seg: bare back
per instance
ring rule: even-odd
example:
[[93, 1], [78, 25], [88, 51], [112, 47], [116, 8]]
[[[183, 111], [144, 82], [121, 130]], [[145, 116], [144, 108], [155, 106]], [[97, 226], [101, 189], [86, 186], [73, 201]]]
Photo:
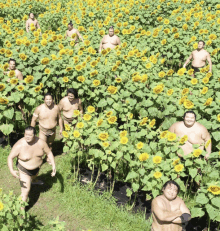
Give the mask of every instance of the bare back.
[[195, 67], [202, 67], [206, 65], [206, 61], [209, 55], [209, 53], [205, 50], [203, 49], [199, 51], [197, 50], [193, 51], [192, 54], [193, 62], [192, 60], [192, 65]]
[[26, 142], [25, 138], [21, 138], [14, 146], [13, 148], [18, 154], [18, 162], [25, 168], [29, 170], [32, 170], [37, 168], [42, 165], [44, 153], [48, 153], [50, 151], [49, 148], [46, 143], [37, 137], [35, 137], [35, 141], [34, 144], [31, 145]]
[[102, 45], [103, 49], [109, 48], [113, 49], [118, 45], [120, 44], [120, 40], [118, 36], [117, 35], [113, 35], [111, 38], [109, 35], [105, 35], [102, 40]]
[[45, 104], [41, 104], [41, 105], [37, 107], [34, 113], [34, 115], [38, 116], [39, 121], [39, 125], [46, 129], [52, 129], [57, 126], [57, 122], [59, 117], [60, 111], [58, 106], [57, 105], [53, 105], [53, 107], [51, 109], [46, 106]]
[[[177, 122], [172, 125], [168, 130], [176, 134], [177, 136], [182, 137], [185, 135], [189, 136], [188, 137], [188, 139], [184, 145], [180, 147], [183, 149], [184, 153], [184, 155], [187, 155], [193, 151], [193, 144], [203, 144], [206, 136], [208, 132], [206, 128], [201, 124], [197, 122], [191, 127], [189, 128], [185, 126], [183, 121], [179, 122]], [[202, 146], [198, 147], [202, 150], [204, 149], [204, 146]]]
[[[157, 197], [152, 201], [152, 205], [153, 205], [151, 210], [153, 219], [152, 227], [153, 231], [182, 231], [182, 225], [180, 224], [176, 224], [169, 222], [161, 221], [157, 216], [157, 210], [159, 209], [163, 211], [170, 212], [176, 212], [180, 211], [181, 204], [184, 203], [181, 198], [177, 197], [172, 201], [169, 201], [165, 200], [163, 195]], [[156, 204], [157, 206], [154, 205]]]

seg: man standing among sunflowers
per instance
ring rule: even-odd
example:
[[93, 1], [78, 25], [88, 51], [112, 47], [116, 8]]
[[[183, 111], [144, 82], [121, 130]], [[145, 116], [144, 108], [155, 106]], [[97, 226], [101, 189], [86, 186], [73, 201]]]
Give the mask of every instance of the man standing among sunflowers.
[[37, 18], [36, 20], [33, 13], [30, 13], [29, 16], [29, 18], [26, 22], [26, 30], [28, 34], [30, 29], [32, 31], [33, 31], [40, 28], [40, 26], [37, 20]]
[[114, 29], [112, 25], [109, 29], [109, 33], [108, 35], [104, 35], [103, 39], [101, 41], [99, 49], [99, 53], [101, 53], [102, 49], [106, 49], [108, 48], [113, 49], [118, 45], [120, 45], [120, 40], [118, 36], [114, 34]]
[[[207, 153], [205, 157], [206, 161], [207, 160], [211, 152], [211, 138], [209, 133], [205, 127], [201, 124], [197, 122], [196, 121], [196, 114], [192, 111], [189, 111], [185, 112], [183, 117], [183, 121], [174, 123], [168, 130], [169, 131], [176, 134], [178, 137], [182, 137], [181, 138], [179, 142], [183, 145], [181, 146], [184, 155], [187, 155], [191, 153], [197, 151], [201, 153], [197, 153], [200, 155], [205, 146]], [[194, 144], [199, 144], [200, 146], [198, 149], [194, 150], [193, 147]], [[182, 157], [182, 154], [178, 154], [179, 157]]]
[[208, 61], [209, 65], [209, 72], [212, 72], [212, 64], [210, 55], [207, 51], [203, 49], [205, 45], [205, 42], [201, 40], [198, 43], [198, 48], [192, 52], [188, 59], [186, 61], [183, 66], [184, 69], [193, 57], [192, 66], [193, 70], [194, 68], [193, 78], [195, 75], [195, 73], [200, 72], [200, 69], [204, 67], [206, 64], [206, 60]]

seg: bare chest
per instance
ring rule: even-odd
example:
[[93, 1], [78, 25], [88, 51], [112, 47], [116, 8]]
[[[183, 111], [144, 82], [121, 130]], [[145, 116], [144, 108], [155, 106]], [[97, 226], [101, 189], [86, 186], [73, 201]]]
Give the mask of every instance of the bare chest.
[[63, 107], [63, 111], [67, 111], [65, 112], [71, 111], [78, 110], [78, 103], [77, 102], [73, 103], [71, 103], [68, 101], [66, 102], [65, 102]]
[[164, 208], [165, 206], [166, 211], [170, 212], [174, 212], [180, 209], [180, 203], [177, 201], [176, 200], [169, 202], [170, 203], [166, 202], [164, 204]]
[[199, 53], [201, 52], [194, 52], [193, 55], [193, 59], [200, 60], [204, 60], [205, 61], [207, 57], [207, 56], [205, 52]]
[[17, 157], [23, 161], [28, 161], [32, 159], [37, 157], [41, 158], [44, 154], [43, 150], [38, 143], [35, 144], [30, 146], [28, 145], [23, 146], [20, 150], [19, 156]]
[[188, 139], [188, 143], [189, 142], [192, 144], [197, 144], [202, 142], [201, 132], [197, 129], [196, 128], [192, 129], [191, 129], [181, 128], [183, 129], [179, 129], [176, 131], [174, 132], [178, 135], [176, 136], [183, 137], [185, 135], [187, 135]]
[[56, 120], [58, 116], [58, 112], [56, 108], [50, 109], [49, 109], [45, 107], [46, 108], [42, 108], [39, 114], [39, 120], [46, 120], [44, 119], [51, 120]]
[[117, 39], [114, 35], [114, 37], [106, 37], [103, 42], [105, 44], [106, 43], [117, 44]]
[[34, 24], [35, 28], [37, 25], [37, 20], [31, 21], [33, 20], [29, 20], [28, 23], [29, 26], [31, 26], [31, 24]]
[[67, 31], [67, 35], [70, 36], [74, 35], [72, 34], [76, 34], [77, 37], [77, 35], [76, 30], [71, 30], [73, 31]]

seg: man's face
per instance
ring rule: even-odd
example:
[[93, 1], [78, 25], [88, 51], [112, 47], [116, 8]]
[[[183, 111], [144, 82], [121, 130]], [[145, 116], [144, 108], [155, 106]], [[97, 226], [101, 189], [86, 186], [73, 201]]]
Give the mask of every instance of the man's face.
[[174, 200], [177, 196], [178, 192], [178, 187], [176, 185], [172, 184], [168, 184], [164, 190], [163, 188], [163, 195], [170, 201]]
[[34, 132], [31, 130], [25, 130], [25, 132], [24, 137], [27, 143], [29, 143], [33, 141], [35, 137]]
[[52, 105], [53, 101], [52, 97], [49, 95], [47, 95], [44, 100], [45, 104], [49, 107]]
[[68, 25], [68, 30], [71, 31], [73, 27], [70, 25]]
[[192, 113], [186, 113], [185, 115], [184, 122], [186, 125], [191, 127], [192, 126], [193, 126], [196, 121], [195, 119], [195, 115]]
[[114, 34], [114, 29], [109, 29], [109, 35], [111, 38]]
[[75, 98], [74, 94], [70, 93], [68, 93], [68, 96], [67, 94], [69, 101], [73, 101], [74, 97]]
[[15, 70], [16, 69], [16, 65], [15, 61], [10, 61], [9, 64], [9, 69], [11, 70]]
[[204, 45], [203, 42], [199, 42], [198, 44], [198, 48], [201, 49], [205, 46]]
[[32, 19], [34, 19], [34, 14], [32, 12], [30, 15], [31, 20]]

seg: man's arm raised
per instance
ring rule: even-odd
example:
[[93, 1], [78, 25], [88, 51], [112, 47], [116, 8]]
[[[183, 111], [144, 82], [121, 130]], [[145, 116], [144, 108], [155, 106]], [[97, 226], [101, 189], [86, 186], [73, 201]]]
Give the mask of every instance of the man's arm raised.
[[14, 177], [19, 179], [18, 171], [15, 171], [13, 168], [13, 159], [19, 155], [19, 140], [13, 147], [8, 157], [7, 161], [9, 169], [11, 173]]
[[36, 126], [36, 122], [39, 116], [40, 111], [39, 108], [40, 107], [37, 107], [34, 112], [32, 117], [31, 126], [34, 127]]
[[209, 72], [212, 72], [212, 63], [211, 58], [209, 52], [207, 55], [207, 60], [209, 64]]
[[162, 222], [171, 222], [182, 215], [182, 212], [179, 210], [178, 210], [174, 212], [169, 211], [165, 210], [163, 206], [161, 201], [157, 198], [155, 198], [152, 202], [152, 210], [156, 217]]
[[192, 52], [189, 57], [186, 61], [183, 66], [184, 69], [193, 57]]
[[50, 163], [51, 163], [52, 167], [52, 171], [51, 175], [52, 177], [55, 176], [56, 172], [55, 160], [52, 152], [48, 146], [46, 142], [42, 141], [43, 143], [43, 149], [47, 156]]

